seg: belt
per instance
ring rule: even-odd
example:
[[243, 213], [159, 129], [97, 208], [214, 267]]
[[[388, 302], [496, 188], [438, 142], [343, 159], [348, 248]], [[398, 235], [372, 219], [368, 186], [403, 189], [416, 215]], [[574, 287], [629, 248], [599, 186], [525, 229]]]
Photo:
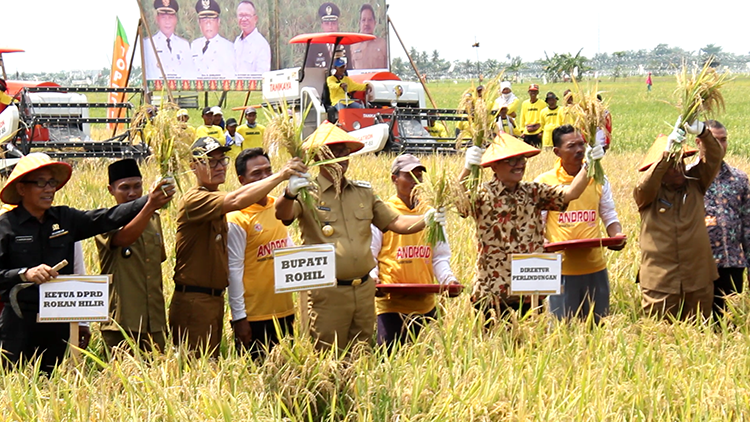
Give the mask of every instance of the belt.
[[355, 287], [360, 285], [366, 282], [369, 278], [369, 274], [367, 274], [363, 276], [364, 277], [348, 280], [337, 279], [337, 285], [342, 286], [353, 286]]
[[217, 289], [195, 286], [183, 285], [175, 284], [175, 291], [186, 293], [201, 293], [206, 294], [217, 297], [223, 295], [225, 289]]

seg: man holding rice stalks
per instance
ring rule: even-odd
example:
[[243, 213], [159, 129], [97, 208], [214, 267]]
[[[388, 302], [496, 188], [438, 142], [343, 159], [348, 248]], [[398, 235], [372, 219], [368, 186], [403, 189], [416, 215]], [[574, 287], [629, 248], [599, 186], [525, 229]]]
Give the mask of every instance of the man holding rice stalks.
[[225, 182], [226, 170], [230, 160], [225, 154], [230, 148], [222, 145], [218, 140], [210, 137], [203, 137], [195, 141], [191, 148], [192, 156], [190, 167], [196, 177], [196, 186], [186, 191], [178, 209], [176, 238], [175, 289], [169, 311], [169, 323], [176, 345], [184, 344], [189, 350], [218, 355], [224, 320], [224, 291], [228, 285], [227, 213], [244, 209], [261, 200], [282, 181], [305, 172], [306, 168], [299, 159], [293, 160], [281, 171], [270, 177], [243, 186], [232, 192], [219, 192], [219, 186]]
[[[483, 314], [488, 321], [494, 317], [498, 318], [508, 314], [510, 310], [517, 309], [524, 313], [530, 311], [530, 297], [521, 302], [520, 297], [509, 295], [511, 264], [511, 255], [515, 253], [538, 253], [543, 251], [544, 238], [543, 233], [542, 211], [565, 211], [568, 203], [580, 197], [589, 183], [588, 166], [584, 164], [568, 186], [551, 186], [543, 183], [522, 181], [527, 159], [539, 154], [539, 150], [508, 134], [500, 134], [485, 152], [480, 146], [472, 146], [467, 150], [464, 169], [459, 177], [462, 182], [469, 177], [472, 166], [489, 167], [493, 172], [493, 178], [479, 186], [476, 191], [467, 193], [472, 201], [469, 213], [476, 220], [477, 252], [476, 272], [471, 300], [477, 310]], [[603, 151], [599, 146], [586, 151], [592, 159], [601, 159]]]
[[[721, 147], [710, 131], [706, 130], [703, 122], [696, 120], [683, 126], [679, 118], [673, 132], [668, 136], [661, 135], [656, 139], [639, 166], [639, 171], [644, 172], [633, 193], [641, 218], [641, 260], [639, 276], [643, 310], [647, 315], [684, 320], [700, 314], [707, 319], [711, 314], [714, 292], [714, 282], [718, 275], [705, 223], [704, 195], [721, 167], [723, 152]], [[683, 158], [697, 152], [684, 145], [685, 132], [698, 136], [702, 152], [700, 161], [686, 170]], [[681, 149], [681, 154], [674, 154], [675, 149]]]
[[[371, 250], [378, 264], [370, 271], [370, 275], [376, 283], [391, 284], [396, 283], [433, 284], [436, 277], [440, 284], [458, 283], [450, 267], [451, 250], [447, 242], [438, 242], [434, 247], [427, 240], [426, 231], [407, 235], [401, 235], [390, 232], [384, 233], [375, 226], [371, 226], [372, 236]], [[391, 346], [397, 343], [401, 343], [410, 337], [416, 338], [427, 320], [436, 318], [435, 298], [433, 294], [419, 295], [410, 295], [395, 293], [390, 293], [384, 296], [376, 298], [377, 322], [377, 341], [379, 345], [385, 344]], [[396, 188], [396, 194], [385, 202], [401, 215], [421, 215], [429, 210], [428, 204], [415, 198], [414, 189], [423, 179], [422, 175], [426, 170], [418, 158], [410, 154], [403, 154], [394, 160], [391, 170], [391, 179]]]
[[[292, 247], [294, 244], [285, 226], [275, 218], [274, 197], [266, 196], [248, 207], [228, 214], [229, 298], [236, 349], [241, 350], [248, 350], [254, 359], [258, 359], [279, 342], [280, 338], [292, 333], [295, 312], [292, 293], [275, 293], [273, 251], [278, 248]], [[260, 148], [250, 148], [242, 151], [236, 158], [235, 167], [240, 183], [245, 185], [257, 182], [272, 176], [273, 172], [268, 154]], [[295, 165], [290, 161], [289, 166]]]
[[[166, 259], [166, 254], [158, 210], [171, 201], [174, 188], [173, 182], [163, 186], [169, 195], [151, 197], [135, 218], [124, 226], [95, 237], [102, 274], [113, 274], [110, 296], [110, 322], [101, 324], [101, 334], [107, 346], [112, 348], [126, 341], [120, 328], [145, 352], [153, 347], [163, 351], [166, 343], [166, 317], [161, 265]], [[119, 205], [141, 198], [143, 191], [143, 180], [136, 161], [132, 159], [124, 159], [108, 165], [109, 191]]]
[[[562, 280], [563, 290], [560, 295], [553, 295], [549, 297], [550, 312], [559, 318], [566, 318], [577, 316], [585, 320], [591, 312], [596, 323], [609, 313], [610, 289], [605, 257], [601, 247], [564, 250], [562, 260]], [[569, 203], [566, 211], [548, 211], [545, 216], [545, 230], [547, 241], [558, 242], [579, 239], [601, 238], [599, 220], [603, 223], [609, 237], [624, 236], [616, 211], [609, 182], [605, 179], [603, 184], [596, 183], [592, 178], [579, 198]], [[554, 129], [552, 136], [554, 146], [553, 151], [557, 157], [553, 169], [537, 177], [534, 181], [551, 185], [569, 185], [584, 165], [586, 143], [580, 133], [572, 126], [567, 124]], [[609, 249], [622, 250], [624, 244]]]
[[314, 160], [329, 158], [339, 161], [320, 166], [320, 175], [314, 180], [318, 187], [317, 197], [313, 206], [305, 204], [298, 196], [301, 188], [310, 184], [293, 177], [284, 193], [276, 202], [276, 217], [288, 225], [298, 218], [304, 244], [319, 244], [330, 243], [335, 245], [337, 286], [329, 288], [310, 291], [309, 304], [311, 319], [311, 333], [318, 349], [327, 349], [336, 346], [341, 351], [353, 342], [370, 343], [375, 321], [375, 284], [368, 275], [376, 264], [370, 249], [371, 239], [371, 224], [384, 232], [389, 230], [400, 234], [409, 234], [421, 231], [425, 226], [426, 221], [445, 221], [444, 213], [429, 210], [425, 215], [400, 215], [375, 195], [370, 184], [366, 182], [348, 180], [345, 176], [349, 163], [346, 157], [364, 147], [363, 143], [332, 124], [323, 124], [304, 142], [303, 147]]

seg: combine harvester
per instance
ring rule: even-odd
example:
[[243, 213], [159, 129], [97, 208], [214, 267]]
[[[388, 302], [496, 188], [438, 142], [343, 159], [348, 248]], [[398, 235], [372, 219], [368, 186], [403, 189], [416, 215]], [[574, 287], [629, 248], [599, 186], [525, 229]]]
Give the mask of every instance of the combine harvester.
[[[355, 82], [368, 84], [371, 88], [370, 95], [365, 99], [365, 92], [356, 92], [353, 97], [364, 105], [363, 109], [348, 108], [336, 111], [330, 102], [326, 80], [331, 73], [333, 59], [327, 68], [298, 67], [263, 73], [263, 96], [267, 104], [278, 108], [284, 101], [298, 113], [303, 113], [309, 109], [304, 125], [303, 136], [308, 136], [325, 120], [335, 122], [365, 144], [365, 148], [354, 154], [374, 152], [446, 153], [455, 152], [455, 140], [451, 138], [432, 139], [424, 127], [428, 118], [444, 121], [466, 120], [454, 110], [426, 108], [424, 89], [420, 83], [404, 81], [391, 72], [368, 73], [350, 76]], [[337, 47], [375, 39], [372, 35], [357, 33], [337, 33], [300, 34], [290, 40], [290, 44], [306, 44], [305, 53], [302, 63], [306, 63], [311, 44], [334, 44], [333, 51], [338, 51]]]
[[[128, 129], [134, 105], [129, 102], [108, 103], [89, 102], [85, 93], [106, 93], [115, 92], [124, 95], [142, 94], [142, 90], [138, 88], [84, 87], [63, 87], [53, 82], [7, 81], [7, 92], [15, 101], [0, 111], [0, 144], [2, 157], [0, 161], [0, 173], [7, 174], [22, 156], [32, 152], [43, 152], [57, 159], [96, 157], [121, 158], [127, 157], [142, 158], [151, 154], [146, 144], [133, 144], [134, 134]], [[122, 124], [126, 129], [106, 140], [96, 141], [91, 139], [91, 125], [104, 123]], [[90, 117], [90, 109], [105, 109], [118, 108], [126, 110], [126, 117]], [[24, 51], [16, 49], [0, 49], [0, 63], [4, 79], [6, 75], [1, 54]]]

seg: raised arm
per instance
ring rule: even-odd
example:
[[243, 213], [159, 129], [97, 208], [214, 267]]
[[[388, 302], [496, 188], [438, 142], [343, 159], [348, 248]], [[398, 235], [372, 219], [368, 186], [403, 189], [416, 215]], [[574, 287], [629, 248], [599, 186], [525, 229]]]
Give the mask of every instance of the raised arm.
[[113, 236], [111, 243], [111, 247], [125, 247], [134, 243], [141, 235], [148, 225], [151, 218], [155, 212], [170, 201], [175, 193], [175, 186], [168, 181], [162, 180], [151, 190], [148, 196], [146, 204], [136, 216]]
[[294, 175], [298, 176], [306, 172], [307, 168], [299, 158], [294, 158], [286, 163], [282, 169], [271, 176], [256, 182], [245, 185], [234, 191], [227, 194], [224, 200], [224, 213], [244, 209], [266, 197], [278, 184]]

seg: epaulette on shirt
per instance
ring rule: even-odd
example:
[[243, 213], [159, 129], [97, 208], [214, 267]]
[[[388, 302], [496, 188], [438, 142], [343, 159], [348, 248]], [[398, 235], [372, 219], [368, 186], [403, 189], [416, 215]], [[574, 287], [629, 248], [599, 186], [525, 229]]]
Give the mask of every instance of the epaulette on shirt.
[[372, 188], [372, 185], [370, 183], [365, 181], [352, 180], [349, 182], [355, 186], [370, 189]]

